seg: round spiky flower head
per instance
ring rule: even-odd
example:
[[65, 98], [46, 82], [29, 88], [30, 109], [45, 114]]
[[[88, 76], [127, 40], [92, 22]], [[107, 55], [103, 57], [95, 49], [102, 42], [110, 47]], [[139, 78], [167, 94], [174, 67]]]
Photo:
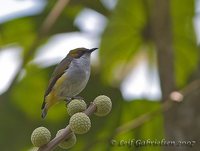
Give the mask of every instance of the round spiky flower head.
[[110, 98], [104, 95], [99, 95], [101, 96], [96, 97], [94, 101], [93, 102], [96, 106], [97, 108], [95, 113], [94, 114], [98, 116], [104, 116], [106, 115], [111, 111], [112, 107], [112, 103]]
[[37, 128], [32, 132], [31, 139], [33, 145], [37, 147], [43, 146], [43, 145], [48, 143], [49, 142], [51, 138], [51, 134], [49, 130], [47, 128], [43, 127], [39, 127]]
[[74, 133], [79, 134], [83, 134], [87, 132], [88, 132], [91, 127], [91, 122], [89, 117], [84, 113], [80, 112], [81, 113], [76, 113], [71, 117], [69, 122], [70, 128]]
[[[68, 138], [60, 143], [59, 142], [59, 147], [63, 149], [68, 149], [75, 145], [76, 143], [76, 137], [74, 133], [72, 133], [74, 132], [70, 133], [69, 138]], [[56, 135], [57, 136], [61, 135], [64, 130], [65, 129], [62, 129], [58, 131]]]
[[75, 99], [71, 101], [67, 106], [67, 111], [70, 116], [71, 116], [76, 113], [78, 112], [82, 112], [82, 111], [86, 110], [87, 106], [85, 102], [83, 101], [85, 100], [81, 100]]

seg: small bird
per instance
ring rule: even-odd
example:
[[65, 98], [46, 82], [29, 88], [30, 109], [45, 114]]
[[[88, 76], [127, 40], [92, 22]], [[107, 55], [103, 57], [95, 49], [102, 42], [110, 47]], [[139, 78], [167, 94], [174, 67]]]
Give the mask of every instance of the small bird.
[[61, 100], [69, 100], [76, 97], [85, 87], [89, 79], [90, 75], [90, 56], [92, 52], [98, 48], [89, 49], [83, 48], [76, 48], [78, 49], [71, 50], [63, 60], [58, 64], [53, 73], [48, 86], [45, 92], [44, 96], [44, 100], [42, 106], [42, 117], [43, 119], [47, 115], [48, 109]]

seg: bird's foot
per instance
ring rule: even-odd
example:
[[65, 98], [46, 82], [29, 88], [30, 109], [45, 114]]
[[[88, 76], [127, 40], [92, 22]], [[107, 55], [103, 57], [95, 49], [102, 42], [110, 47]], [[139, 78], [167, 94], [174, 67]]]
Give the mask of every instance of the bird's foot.
[[64, 100], [66, 103], [66, 104], [70, 103], [73, 99], [83, 100], [83, 97], [79, 96], [75, 96], [73, 97], [66, 97], [66, 99]]
[[71, 103], [72, 98], [70, 97], [66, 97], [66, 99], [64, 100], [66, 103], [67, 105], [70, 101]]

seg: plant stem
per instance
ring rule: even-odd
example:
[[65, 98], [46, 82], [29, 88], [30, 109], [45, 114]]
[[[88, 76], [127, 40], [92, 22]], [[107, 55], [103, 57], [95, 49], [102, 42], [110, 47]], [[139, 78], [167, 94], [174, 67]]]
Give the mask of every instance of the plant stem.
[[[47, 144], [39, 148], [38, 151], [51, 151], [56, 148], [57, 145], [61, 142], [68, 138], [72, 131], [71, 130], [69, 125], [67, 125], [65, 129], [63, 131], [61, 135], [57, 136], [53, 139]], [[89, 106], [84, 112], [86, 115], [91, 116], [96, 110], [96, 106], [92, 101]]]

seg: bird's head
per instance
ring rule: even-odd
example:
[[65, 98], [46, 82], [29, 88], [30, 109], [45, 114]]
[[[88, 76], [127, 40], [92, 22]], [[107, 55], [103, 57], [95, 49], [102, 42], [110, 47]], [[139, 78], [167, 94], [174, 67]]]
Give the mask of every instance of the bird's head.
[[91, 53], [97, 49], [99, 48], [85, 49], [87, 48], [77, 48], [73, 50], [72, 50], [68, 53], [68, 57], [69, 56], [73, 58], [79, 58], [86, 54], [90, 55]]

